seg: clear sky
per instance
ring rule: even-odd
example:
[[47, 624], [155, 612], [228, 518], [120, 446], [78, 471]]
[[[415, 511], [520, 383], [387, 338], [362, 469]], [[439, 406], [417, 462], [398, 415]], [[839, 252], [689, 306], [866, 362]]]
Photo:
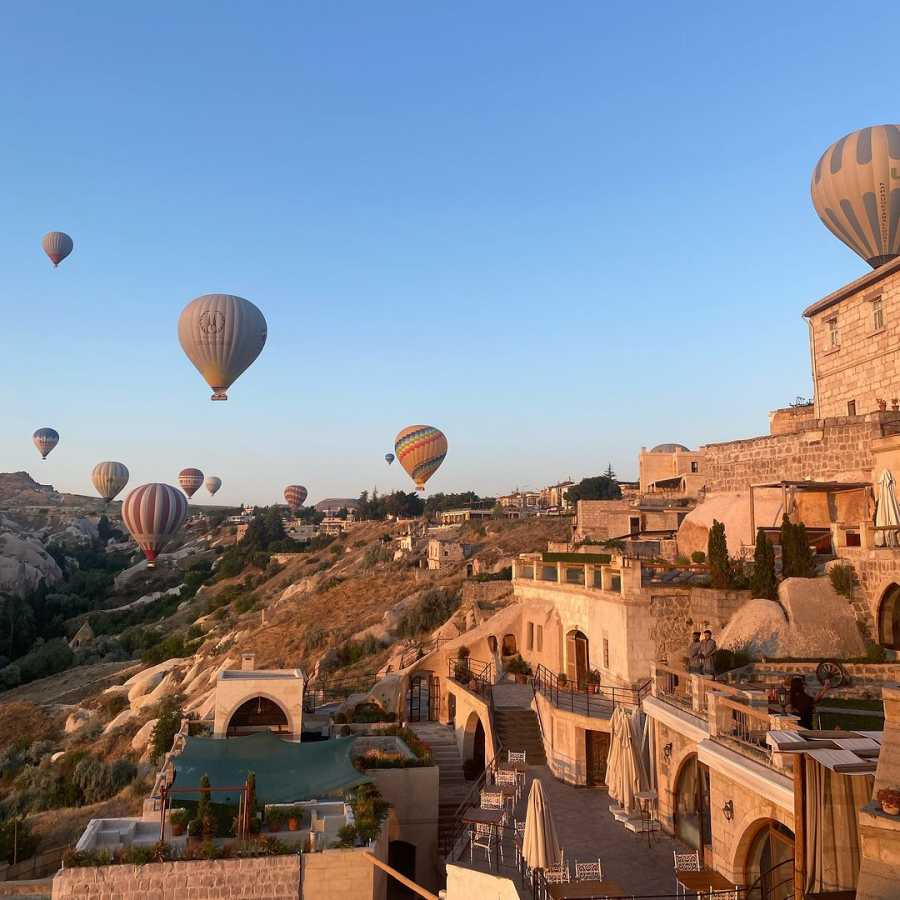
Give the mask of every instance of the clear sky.
[[[221, 503], [276, 502], [287, 483], [305, 483], [311, 500], [413, 486], [400, 467], [383, 463], [397, 430], [409, 424], [434, 424], [448, 435], [450, 454], [428, 489], [495, 493], [599, 474], [610, 460], [621, 477], [636, 477], [639, 447], [670, 441], [696, 445], [766, 433], [767, 411], [811, 393], [804, 307], [869, 269], [819, 223], [808, 196], [811, 171], [826, 146], [853, 129], [899, 119], [894, 74], [871, 15], [849, 15], [846, 3], [634, 3], [455, 0], [270, 2], [7, 2], [0, 32], [0, 294], [2, 301], [0, 471], [25, 470], [60, 489], [90, 493], [90, 469], [100, 459], [122, 460], [132, 471], [131, 487], [150, 480], [173, 481], [182, 466], [222, 477]], [[180, 350], [175, 323], [184, 304], [211, 291], [240, 294], [262, 308], [270, 334], [263, 354], [219, 404]], [[75, 252], [55, 271], [40, 249], [41, 235], [56, 228], [73, 235]], [[62, 442], [44, 463], [30, 441], [40, 426], [57, 427]]]

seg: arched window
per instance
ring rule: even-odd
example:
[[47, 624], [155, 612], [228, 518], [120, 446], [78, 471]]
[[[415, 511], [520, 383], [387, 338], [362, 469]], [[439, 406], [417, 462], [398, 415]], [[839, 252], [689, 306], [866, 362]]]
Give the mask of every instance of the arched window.
[[286, 714], [278, 704], [266, 697], [257, 696], [243, 703], [232, 715], [228, 723], [226, 737], [233, 737], [268, 730], [278, 733], [290, 734], [290, 729]]
[[711, 848], [712, 844], [710, 810], [710, 778], [708, 766], [698, 762], [696, 755], [691, 755], [683, 765], [678, 777], [676, 788], [675, 833], [680, 841], [695, 850], [701, 850], [705, 847]]
[[782, 824], [774, 820], [768, 820], [754, 826], [757, 830], [749, 845], [744, 872], [744, 881], [749, 887], [748, 898], [765, 898], [765, 900], [791, 900], [794, 895], [793, 883], [794, 861], [794, 833]]
[[880, 604], [878, 626], [878, 641], [884, 646], [893, 649], [900, 649], [900, 585], [892, 584], [884, 593]]
[[517, 647], [517, 643], [515, 635], [510, 632], [503, 637], [502, 650], [502, 656], [515, 656], [518, 652]]
[[566, 673], [569, 680], [574, 686], [581, 683], [585, 675], [590, 671], [589, 660], [589, 644], [587, 636], [578, 630], [571, 630], [566, 637]]

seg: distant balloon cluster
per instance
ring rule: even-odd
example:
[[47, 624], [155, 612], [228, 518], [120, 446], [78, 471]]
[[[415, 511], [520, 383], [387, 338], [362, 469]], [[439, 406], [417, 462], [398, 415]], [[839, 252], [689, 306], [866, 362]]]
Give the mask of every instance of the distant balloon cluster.
[[[250, 301], [232, 294], [208, 294], [196, 298], [185, 306], [178, 320], [178, 338], [185, 354], [211, 388], [213, 401], [225, 401], [232, 385], [256, 360], [266, 344], [268, 328], [264, 314]], [[121, 507], [124, 523], [152, 566], [158, 555], [186, 521], [189, 501], [204, 484], [211, 497], [222, 487], [222, 479], [216, 476], [206, 477], [198, 468], [188, 467], [178, 473], [179, 490], [165, 483], [144, 484], [127, 494]], [[389, 466], [397, 458], [420, 490], [441, 465], [447, 453], [447, 439], [440, 430], [431, 426], [417, 425], [403, 429], [395, 439], [395, 452], [384, 456]], [[128, 484], [129, 471], [123, 463], [114, 460], [97, 463], [91, 474], [92, 483], [107, 507]], [[52, 231], [43, 236], [42, 247], [55, 268], [73, 252], [73, 239], [64, 232]], [[53, 428], [40, 428], [33, 435], [34, 444], [45, 460], [61, 439]], [[290, 510], [300, 510], [308, 497], [307, 487], [293, 483], [285, 488], [284, 496]]]

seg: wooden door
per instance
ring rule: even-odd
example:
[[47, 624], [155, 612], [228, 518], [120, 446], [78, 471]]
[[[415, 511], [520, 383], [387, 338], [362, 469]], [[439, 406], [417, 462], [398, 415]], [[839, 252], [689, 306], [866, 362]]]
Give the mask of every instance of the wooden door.
[[586, 730], [585, 734], [586, 742], [586, 754], [587, 786], [606, 786], [606, 779], [607, 765], [610, 743], [610, 734], [606, 732]]

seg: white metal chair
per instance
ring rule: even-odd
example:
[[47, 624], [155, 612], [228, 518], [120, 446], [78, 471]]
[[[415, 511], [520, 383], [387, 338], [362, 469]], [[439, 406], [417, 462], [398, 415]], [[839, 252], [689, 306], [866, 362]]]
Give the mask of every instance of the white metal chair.
[[559, 863], [544, 870], [544, 881], [548, 884], [554, 884], [569, 883], [571, 879], [568, 866], [563, 859]]
[[508, 753], [508, 763], [519, 763], [526, 764], [526, 751], [510, 751]]
[[488, 824], [476, 823], [470, 829], [470, 863], [473, 859], [475, 847], [485, 850], [489, 867], [491, 864], [491, 855], [493, 848], [497, 848], [501, 862], [503, 859], [503, 851], [502, 844], [498, 839], [494, 826]]
[[575, 881], [602, 881], [602, 868], [599, 858], [596, 862], [582, 863], [575, 861]]
[[700, 855], [698, 851], [690, 853], [680, 853], [677, 851], [673, 851], [674, 861], [674, 867], [676, 875], [676, 882], [677, 888], [676, 893], [686, 895], [686, 891], [684, 885], [677, 879], [677, 872], [697, 872], [701, 871]]
[[507, 821], [507, 816], [505, 808], [505, 799], [502, 793], [493, 792], [486, 790], [480, 793], [480, 805], [482, 809], [501, 810], [502, 814], [501, 825], [505, 825]]
[[509, 770], [498, 770], [495, 775], [495, 784], [498, 786], [510, 786], [514, 787], [516, 792], [514, 798], [514, 802], [518, 802], [521, 792], [521, 783], [516, 772]]

